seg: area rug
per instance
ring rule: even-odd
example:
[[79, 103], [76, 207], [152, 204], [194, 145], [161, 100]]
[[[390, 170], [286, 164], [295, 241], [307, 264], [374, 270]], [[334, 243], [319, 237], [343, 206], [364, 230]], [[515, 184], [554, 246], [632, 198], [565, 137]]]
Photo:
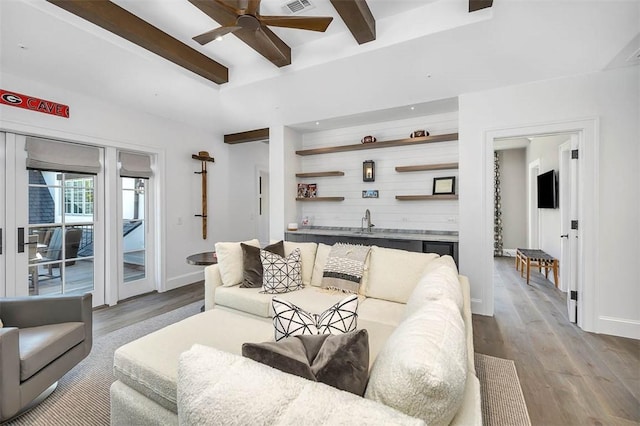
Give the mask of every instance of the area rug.
[[503, 425], [514, 426], [530, 426], [531, 423], [515, 366], [514, 361], [475, 353], [475, 366], [481, 389], [481, 400], [483, 420], [483, 425], [499, 426]]
[[[6, 425], [17, 426], [91, 426], [109, 425], [109, 387], [115, 379], [112, 372], [113, 354], [118, 347], [170, 324], [199, 313], [203, 301], [199, 301], [167, 313], [118, 330], [96, 339], [90, 355], [60, 380], [57, 390], [39, 406]], [[488, 426], [517, 425], [531, 425], [524, 399], [513, 361], [475, 353], [475, 361], [477, 373], [480, 382], [483, 424]]]
[[14, 426], [88, 426], [109, 425], [110, 398], [109, 393], [110, 386], [115, 379], [112, 372], [113, 358], [114, 353], [117, 348], [140, 337], [200, 312], [203, 301], [198, 301], [172, 311], [110, 333], [94, 340], [91, 354], [86, 358], [60, 380], [57, 389], [52, 395], [31, 411], [6, 424]]

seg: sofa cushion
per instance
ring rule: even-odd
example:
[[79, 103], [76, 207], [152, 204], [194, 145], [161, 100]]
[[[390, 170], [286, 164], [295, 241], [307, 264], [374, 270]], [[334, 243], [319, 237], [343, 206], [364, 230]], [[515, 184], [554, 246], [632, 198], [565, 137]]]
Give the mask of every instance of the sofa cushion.
[[365, 397], [395, 408], [407, 414], [421, 419], [430, 425], [448, 425], [458, 410], [463, 400], [467, 375], [467, 361], [465, 327], [458, 308], [450, 299], [429, 303], [402, 322], [391, 335], [378, 355], [371, 370]]
[[298, 290], [302, 288], [301, 266], [301, 255], [299, 249], [294, 249], [286, 258], [264, 250], [260, 250], [260, 257], [263, 267], [263, 278], [262, 293], [274, 294], [285, 293]]
[[215, 290], [215, 304], [265, 318], [272, 316], [271, 300], [274, 295], [261, 293], [262, 288], [241, 288], [237, 285], [232, 287], [217, 287]]
[[284, 373], [249, 359], [240, 357], [197, 344], [192, 349], [181, 355], [179, 364], [178, 393], [179, 402], [178, 423], [182, 425], [231, 425], [335, 425], [339, 424], [424, 425], [422, 421], [412, 418], [392, 409], [349, 393], [343, 392], [329, 386]]
[[[263, 266], [260, 257], [260, 248], [242, 243], [241, 244], [243, 255], [243, 279], [240, 285], [243, 288], [254, 288], [261, 287], [263, 283]], [[282, 240], [278, 242], [265, 247], [264, 250], [274, 253], [280, 256], [284, 257], [284, 245]]]
[[299, 248], [301, 252], [301, 257], [302, 281], [304, 285], [310, 285], [316, 254], [318, 244], [313, 242], [296, 242], [284, 241], [285, 256], [288, 256], [294, 249]]
[[27, 380], [47, 365], [70, 349], [83, 341], [85, 337], [84, 327], [84, 323], [80, 322], [67, 322], [19, 329], [20, 380], [23, 381]]
[[317, 248], [314, 265], [313, 267], [312, 276], [310, 284], [313, 286], [320, 287], [322, 281], [324, 270], [325, 265], [331, 250], [331, 246], [321, 243], [319, 243]]
[[278, 341], [288, 337], [300, 335], [333, 334], [347, 333], [356, 329], [357, 321], [358, 295], [353, 295], [347, 297], [320, 313], [310, 313], [287, 301], [274, 297], [272, 303], [274, 314], [273, 320], [275, 332], [275, 340]]
[[324, 334], [320, 335], [301, 335], [281, 340], [277, 342], [251, 343], [243, 344], [242, 355], [279, 370], [314, 381], [321, 382], [333, 387], [362, 396], [368, 379], [369, 359], [368, 334], [366, 330], [359, 330], [353, 332], [337, 335]]
[[[215, 244], [215, 249], [223, 285], [224, 286], [233, 286], [241, 283], [243, 279], [243, 254], [240, 242], [219, 242]], [[242, 243], [260, 248], [259, 240], [255, 239], [245, 241]]]
[[442, 264], [436, 268], [429, 268], [429, 272], [425, 273], [413, 291], [407, 302], [403, 318], [407, 318], [423, 306], [430, 301], [435, 301], [444, 299], [448, 299], [454, 302], [462, 314], [464, 305], [462, 289], [457, 274], [457, 270], [452, 269], [450, 265]]
[[406, 303], [415, 286], [420, 279], [427, 264], [440, 256], [432, 253], [420, 253], [372, 246], [368, 271], [368, 281], [365, 290], [365, 296], [402, 303]]
[[218, 308], [214, 308], [203, 313], [198, 314], [163, 328], [124, 345], [116, 350], [114, 357], [114, 374], [117, 379], [167, 409], [177, 413], [176, 398], [176, 391], [178, 360], [181, 353], [188, 350], [196, 343], [213, 347], [232, 354], [240, 355], [242, 344], [246, 342], [263, 342], [273, 339], [273, 328], [271, 321]]
[[406, 305], [400, 303], [384, 300], [372, 298], [364, 298], [359, 305], [358, 316], [359, 320], [369, 320], [393, 326], [397, 326], [403, 318]]
[[438, 268], [441, 266], [445, 265], [453, 269], [458, 275], [458, 270], [454, 260], [450, 255], [443, 255], [429, 262], [423, 271], [424, 275], [432, 270]]

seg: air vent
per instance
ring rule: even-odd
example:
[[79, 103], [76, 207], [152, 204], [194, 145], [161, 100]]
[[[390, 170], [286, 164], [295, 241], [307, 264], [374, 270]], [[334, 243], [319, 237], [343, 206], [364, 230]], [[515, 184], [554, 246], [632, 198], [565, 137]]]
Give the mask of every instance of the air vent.
[[285, 12], [291, 15], [298, 14], [304, 11], [310, 10], [316, 7], [308, 0], [294, 0], [283, 4], [282, 7]]

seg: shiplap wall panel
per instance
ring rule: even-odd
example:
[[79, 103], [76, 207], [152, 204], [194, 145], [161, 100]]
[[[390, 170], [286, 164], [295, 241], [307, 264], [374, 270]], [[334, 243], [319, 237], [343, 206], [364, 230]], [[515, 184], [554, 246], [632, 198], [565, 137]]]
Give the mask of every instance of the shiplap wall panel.
[[[371, 210], [373, 223], [379, 228], [458, 231], [458, 200], [397, 201], [395, 195], [423, 195], [432, 194], [433, 177], [455, 176], [457, 188], [458, 169], [446, 170], [397, 173], [394, 167], [401, 166], [458, 162], [458, 141], [446, 142], [306, 156], [301, 157], [301, 172], [343, 171], [346, 175], [338, 177], [297, 178], [296, 183], [317, 183], [317, 196], [343, 196], [346, 200], [339, 202], [301, 202], [301, 219], [306, 216], [310, 218], [312, 225], [325, 226], [360, 227], [366, 209]], [[380, 141], [407, 138], [413, 130], [426, 129], [432, 135], [454, 133], [458, 131], [458, 118], [456, 112], [425, 117], [308, 133], [303, 136], [303, 149], [308, 149], [359, 143], [363, 136], [373, 135]], [[375, 160], [375, 182], [362, 182], [362, 163], [366, 160]], [[362, 198], [362, 190], [379, 190], [379, 199]]]

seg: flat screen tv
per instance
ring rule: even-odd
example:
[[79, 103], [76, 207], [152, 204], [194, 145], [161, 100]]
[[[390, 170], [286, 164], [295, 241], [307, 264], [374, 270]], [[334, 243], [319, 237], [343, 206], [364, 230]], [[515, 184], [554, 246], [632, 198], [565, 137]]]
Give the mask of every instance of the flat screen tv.
[[551, 170], [537, 176], [537, 186], [538, 208], [550, 208], [554, 209], [558, 207], [558, 179], [555, 170]]

